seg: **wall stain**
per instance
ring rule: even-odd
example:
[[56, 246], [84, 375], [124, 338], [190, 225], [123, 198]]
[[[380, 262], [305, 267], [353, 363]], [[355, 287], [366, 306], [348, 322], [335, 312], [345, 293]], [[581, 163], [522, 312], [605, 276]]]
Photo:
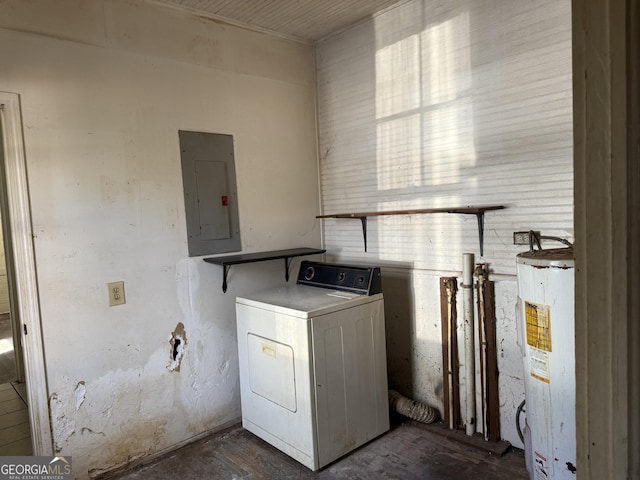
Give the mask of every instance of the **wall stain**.
[[100, 466], [88, 469], [89, 478], [103, 478], [116, 471], [125, 470], [129, 466], [135, 464], [138, 460], [147, 456], [154, 452], [165, 434], [166, 419], [160, 420], [149, 420], [131, 423], [129, 429], [121, 429], [121, 435], [108, 441], [101, 447], [103, 458], [100, 462]]
[[49, 411], [50, 411], [54, 445], [55, 452], [58, 453], [62, 450], [68, 439], [75, 434], [75, 419], [69, 418], [64, 412], [65, 404], [58, 398], [58, 394], [54, 392], [49, 396]]

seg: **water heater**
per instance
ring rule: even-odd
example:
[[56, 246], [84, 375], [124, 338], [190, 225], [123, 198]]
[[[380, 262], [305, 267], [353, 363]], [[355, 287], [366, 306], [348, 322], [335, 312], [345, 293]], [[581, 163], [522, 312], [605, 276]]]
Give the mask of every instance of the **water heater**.
[[575, 267], [572, 247], [559, 249], [535, 250], [517, 255], [518, 299], [518, 336], [523, 355], [525, 376], [526, 424], [524, 430], [525, 456], [530, 480], [563, 480], [576, 478], [575, 378], [574, 278]]

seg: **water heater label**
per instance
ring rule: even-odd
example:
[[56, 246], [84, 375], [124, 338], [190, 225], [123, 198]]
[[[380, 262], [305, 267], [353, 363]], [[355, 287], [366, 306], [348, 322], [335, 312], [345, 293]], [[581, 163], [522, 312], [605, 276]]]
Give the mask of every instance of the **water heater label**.
[[546, 383], [550, 383], [549, 358], [549, 354], [552, 350], [550, 316], [550, 307], [547, 305], [543, 305], [525, 301], [524, 305], [526, 324], [526, 335], [530, 375], [535, 378]]
[[532, 347], [528, 347], [528, 353], [530, 364], [530, 375], [533, 377], [546, 383], [550, 383], [549, 357], [549, 353]]
[[537, 349], [548, 352], [552, 352], [550, 309], [549, 305], [543, 305], [525, 301], [526, 336], [528, 345]]

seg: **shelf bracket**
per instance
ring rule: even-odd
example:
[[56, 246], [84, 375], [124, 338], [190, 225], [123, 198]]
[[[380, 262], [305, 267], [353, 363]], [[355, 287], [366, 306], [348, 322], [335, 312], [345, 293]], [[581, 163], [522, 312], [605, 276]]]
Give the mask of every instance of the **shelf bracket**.
[[223, 293], [226, 293], [227, 289], [227, 278], [229, 270], [231, 266], [232, 265], [223, 265], [223, 278], [222, 289]]
[[364, 251], [367, 252], [367, 218], [368, 217], [364, 216], [360, 218], [362, 226], [364, 245]]
[[289, 271], [292, 260], [292, 257], [286, 257], [284, 258], [285, 264], [285, 279], [287, 283], [289, 280]]
[[484, 240], [484, 211], [480, 211], [476, 213], [476, 214], [478, 225], [479, 244], [480, 254], [481, 258], [483, 256]]

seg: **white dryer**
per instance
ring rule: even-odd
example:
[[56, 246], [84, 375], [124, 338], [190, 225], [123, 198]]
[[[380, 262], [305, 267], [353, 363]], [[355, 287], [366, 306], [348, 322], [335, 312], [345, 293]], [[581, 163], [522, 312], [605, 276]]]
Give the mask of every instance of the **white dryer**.
[[245, 428], [314, 471], [389, 430], [385, 333], [380, 271], [377, 267], [348, 266], [304, 261], [301, 265], [296, 285], [259, 292], [250, 296], [237, 298], [236, 304], [242, 411], [242, 421]]

